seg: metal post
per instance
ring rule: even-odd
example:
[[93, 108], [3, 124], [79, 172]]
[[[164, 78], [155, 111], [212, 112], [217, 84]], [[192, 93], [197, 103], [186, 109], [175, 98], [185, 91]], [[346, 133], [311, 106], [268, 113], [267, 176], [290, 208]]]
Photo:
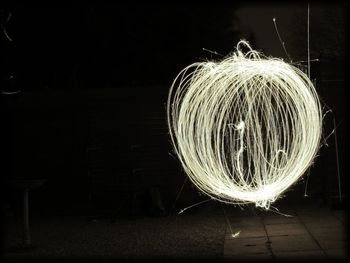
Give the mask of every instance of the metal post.
[[341, 182], [340, 173], [339, 157], [338, 154], [338, 145], [337, 134], [336, 130], [337, 130], [336, 124], [336, 120], [334, 115], [333, 121], [334, 131], [335, 147], [336, 157], [337, 171], [338, 183], [339, 197], [339, 201], [342, 202]]
[[30, 189], [26, 188], [24, 190], [23, 210], [23, 240], [24, 246], [30, 246], [31, 244], [30, 234], [29, 227], [29, 207], [28, 198], [29, 190]]

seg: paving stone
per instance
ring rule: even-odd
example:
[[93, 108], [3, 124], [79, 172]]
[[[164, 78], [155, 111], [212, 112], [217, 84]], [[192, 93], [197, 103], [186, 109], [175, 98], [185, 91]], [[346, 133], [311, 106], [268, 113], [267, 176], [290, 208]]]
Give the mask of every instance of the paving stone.
[[257, 216], [253, 216], [251, 217], [245, 217], [229, 218], [230, 224], [231, 222], [232, 227], [252, 226], [263, 226], [263, 223], [261, 218]]
[[316, 250], [320, 249], [316, 242], [314, 241], [310, 235], [293, 235], [289, 236], [273, 236], [269, 237], [271, 244], [272, 250], [275, 254], [275, 252], [286, 251], [293, 251], [312, 250]]
[[227, 239], [225, 240], [224, 249], [224, 253], [225, 257], [230, 257], [234, 255], [252, 255], [269, 254], [269, 251], [266, 242], [268, 241], [266, 237], [248, 238], [238, 238], [240, 237], [233, 239]]
[[306, 229], [302, 224], [297, 223], [295, 224], [280, 224], [266, 225], [266, 230], [268, 235], [271, 236], [276, 236], [289, 235], [287, 236], [294, 235], [305, 235], [307, 234], [307, 230]]
[[265, 225], [278, 224], [285, 224], [298, 223], [300, 222], [298, 217], [294, 216], [292, 217], [288, 217], [280, 215], [278, 216], [265, 216], [263, 219], [263, 221]]
[[257, 213], [253, 210], [248, 208], [242, 209], [235, 207], [226, 207], [225, 210], [227, 215], [231, 217], [244, 217], [249, 218], [258, 216], [257, 215]]
[[332, 213], [329, 208], [325, 207], [319, 207], [307, 206], [303, 207], [299, 206], [295, 208], [297, 215], [302, 216], [310, 216], [317, 217], [321, 216], [332, 215]]
[[349, 259], [349, 255], [346, 249], [342, 249], [338, 248], [339, 249], [326, 249], [325, 252], [329, 259]]
[[343, 240], [339, 239], [335, 237], [329, 236], [328, 238], [326, 237], [318, 238], [316, 237], [317, 242], [318, 242], [322, 249], [343, 249], [347, 247], [347, 243]]
[[300, 220], [307, 226], [314, 227], [328, 227], [332, 226], [339, 227], [343, 226], [342, 222], [334, 216], [319, 216], [321, 217], [310, 216], [302, 217], [304, 216], [299, 216]]
[[302, 250], [300, 251], [292, 251], [276, 252], [274, 253], [276, 261], [277, 260], [290, 261], [301, 260], [303, 261], [307, 259], [308, 260], [325, 260], [328, 258], [322, 250]]
[[240, 261], [238, 262], [245, 261], [271, 261], [273, 260], [273, 256], [271, 254], [267, 253], [262, 253], [260, 254], [255, 254], [237, 255], [224, 255], [223, 261]]
[[[262, 211], [257, 215], [234, 217], [230, 217], [233, 232], [241, 231], [239, 237], [233, 238], [227, 233], [225, 241], [224, 256], [224, 261], [235, 260], [253, 260], [272, 260], [271, 250], [274, 256], [276, 260], [303, 260], [307, 259], [314, 260], [325, 260], [330, 258], [343, 259], [346, 257], [346, 249], [348, 239], [344, 221], [347, 215], [341, 211], [332, 211], [324, 207], [311, 207], [300, 208], [296, 216], [290, 217], [269, 213], [269, 211]], [[267, 245], [268, 238], [271, 242], [271, 248], [270, 250]], [[269, 238], [265, 237], [265, 228]], [[286, 211], [280, 211], [287, 214]]]
[[346, 229], [342, 227], [316, 227], [312, 228], [308, 227], [309, 232], [317, 239], [319, 240], [322, 239], [328, 239], [330, 238], [338, 240], [348, 240], [348, 233]]
[[[237, 236], [241, 238], [254, 237], [266, 237], [266, 233], [264, 228], [261, 224], [261, 226], [245, 226], [232, 228], [234, 234], [238, 232], [239, 232], [239, 236]], [[226, 235], [226, 239], [233, 239], [232, 235], [229, 231]]]
[[286, 217], [283, 214], [295, 216], [297, 216], [295, 209], [288, 207], [278, 207], [278, 211], [276, 211], [272, 208], [266, 211], [264, 210], [260, 212], [260, 215], [264, 217], [270, 217], [268, 216], [275, 217]]
[[347, 224], [346, 223], [348, 219], [348, 213], [346, 211], [340, 210], [335, 210], [331, 212], [333, 213], [332, 214], [338, 218], [343, 224]]

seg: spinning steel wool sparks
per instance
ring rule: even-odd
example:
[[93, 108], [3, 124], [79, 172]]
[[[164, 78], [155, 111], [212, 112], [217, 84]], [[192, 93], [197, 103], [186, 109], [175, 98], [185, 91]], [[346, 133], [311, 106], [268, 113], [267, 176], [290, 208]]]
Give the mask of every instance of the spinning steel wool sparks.
[[[167, 102], [168, 124], [172, 141], [177, 155], [191, 181], [203, 192], [212, 198], [226, 203], [239, 204], [255, 203], [259, 207], [268, 208], [280, 195], [300, 178], [311, 164], [320, 147], [322, 124], [322, 112], [317, 94], [313, 85], [307, 76], [301, 70], [279, 59], [265, 57], [252, 49], [247, 42], [242, 40], [238, 44], [233, 55], [219, 62], [201, 62], [190, 65], [181, 71], [172, 84]], [[250, 50], [246, 53], [241, 52], [242, 45]]]

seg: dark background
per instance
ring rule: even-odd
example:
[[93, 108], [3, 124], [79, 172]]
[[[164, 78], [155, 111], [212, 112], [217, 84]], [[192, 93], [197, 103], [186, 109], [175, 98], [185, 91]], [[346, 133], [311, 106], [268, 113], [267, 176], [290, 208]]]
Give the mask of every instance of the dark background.
[[[12, 209], [22, 196], [7, 183], [14, 179], [47, 179], [46, 183], [30, 193], [30, 203], [33, 213], [46, 214], [65, 214], [84, 213], [118, 215], [134, 213], [143, 209], [149, 212], [152, 207], [163, 207], [169, 213], [185, 178], [179, 163], [172, 153], [166, 122], [166, 98], [172, 81], [179, 71], [190, 63], [206, 60], [219, 60], [233, 51], [240, 38], [246, 38], [254, 48], [268, 55], [288, 59], [277, 36], [272, 20], [275, 16], [279, 30], [291, 58], [295, 62], [307, 60], [307, 2], [278, 4], [273, 2], [239, 2], [232, 4], [222, 2], [217, 4], [171, 4], [93, 4], [58, 6], [35, 6], [18, 3], [1, 7], [2, 22], [11, 13], [11, 19], [4, 24], [11, 41], [1, 34], [1, 145], [2, 156], [1, 163], [4, 209]], [[310, 44], [311, 58], [320, 60], [311, 64], [311, 72], [326, 112], [328, 106], [333, 112], [324, 117], [324, 138], [333, 131], [333, 116], [336, 117], [339, 163], [343, 203], [348, 193], [347, 184], [348, 165], [347, 152], [349, 148], [346, 81], [347, 41], [347, 4], [333, 1], [331, 5], [315, 2], [310, 2]], [[324, 144], [310, 172], [307, 194], [318, 197], [331, 205], [339, 196], [335, 141], [332, 135]], [[176, 205], [181, 208], [203, 199], [195, 188], [187, 183]], [[305, 180], [301, 180], [286, 193], [286, 198], [298, 201], [304, 199]], [[7, 95], [7, 93], [21, 90], [18, 94]], [[203, 50], [203, 48], [217, 52], [216, 54]]]

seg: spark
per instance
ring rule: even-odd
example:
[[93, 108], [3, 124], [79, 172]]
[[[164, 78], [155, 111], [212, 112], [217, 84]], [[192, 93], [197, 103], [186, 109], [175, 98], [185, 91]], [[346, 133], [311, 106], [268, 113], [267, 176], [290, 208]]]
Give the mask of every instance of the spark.
[[[322, 111], [317, 93], [308, 76], [296, 67], [277, 58], [267, 58], [251, 48], [248, 42], [241, 40], [237, 45], [236, 50], [232, 55], [218, 62], [197, 62], [186, 67], [176, 77], [170, 89], [167, 103], [168, 125], [174, 149], [189, 179], [196, 185], [198, 189], [212, 198], [225, 203], [241, 205], [251, 203], [266, 209], [305, 173], [314, 160], [320, 147], [322, 124]], [[246, 46], [249, 50], [246, 54], [241, 51], [241, 46]]]
[[231, 235], [233, 237], [231, 238], [235, 238], [239, 237], [241, 231], [239, 231]]

